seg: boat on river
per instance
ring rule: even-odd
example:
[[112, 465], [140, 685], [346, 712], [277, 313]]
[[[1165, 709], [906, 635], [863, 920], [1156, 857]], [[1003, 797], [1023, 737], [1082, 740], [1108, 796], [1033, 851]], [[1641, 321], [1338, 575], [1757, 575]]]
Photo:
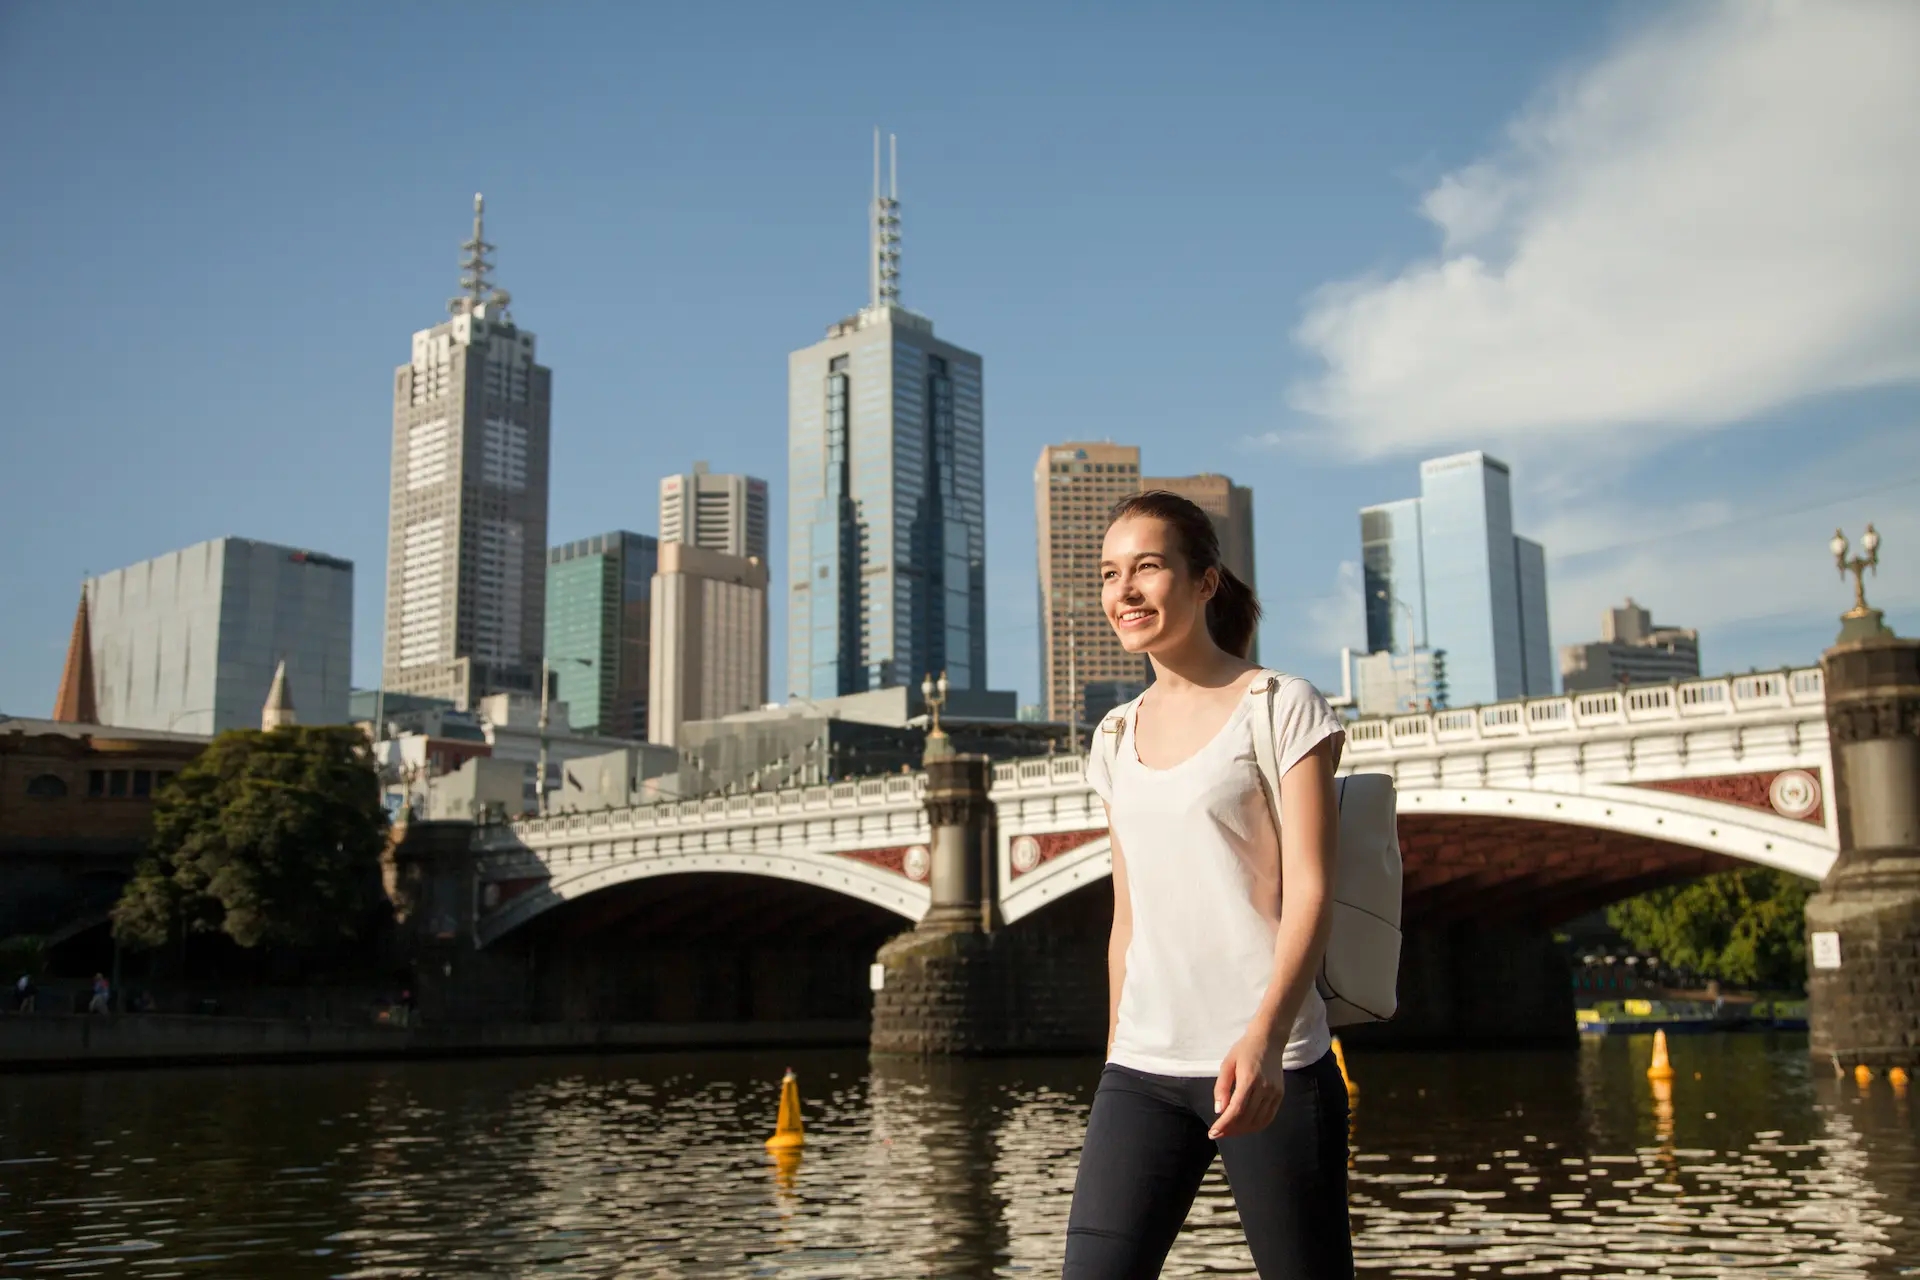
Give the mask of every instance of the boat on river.
[[1712, 1000], [1631, 998], [1600, 1002], [1575, 1010], [1578, 1031], [1591, 1034], [1650, 1034], [1657, 1029], [1673, 1033], [1740, 1030], [1805, 1030], [1807, 1025], [1807, 1002], [1803, 999], [1735, 999]]

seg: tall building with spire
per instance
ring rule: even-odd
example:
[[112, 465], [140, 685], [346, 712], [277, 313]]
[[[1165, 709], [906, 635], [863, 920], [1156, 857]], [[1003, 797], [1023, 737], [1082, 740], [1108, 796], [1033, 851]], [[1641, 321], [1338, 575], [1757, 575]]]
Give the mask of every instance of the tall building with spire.
[[987, 652], [984, 556], [982, 362], [980, 356], [935, 337], [933, 321], [902, 306], [897, 152], [890, 155], [888, 182], [883, 195], [879, 137], [876, 131], [870, 228], [868, 305], [828, 328], [825, 339], [789, 356], [788, 690], [815, 699], [917, 682], [944, 669], [955, 689], [987, 690]]
[[482, 196], [475, 195], [472, 237], [466, 243], [460, 294], [449, 302], [450, 319], [413, 335], [411, 360], [395, 371], [383, 685], [389, 691], [451, 699], [464, 709], [493, 692], [537, 692], [543, 647], [546, 592], [551, 371], [535, 360], [535, 335], [516, 326], [509, 313], [510, 295], [491, 283], [493, 245], [484, 239]]

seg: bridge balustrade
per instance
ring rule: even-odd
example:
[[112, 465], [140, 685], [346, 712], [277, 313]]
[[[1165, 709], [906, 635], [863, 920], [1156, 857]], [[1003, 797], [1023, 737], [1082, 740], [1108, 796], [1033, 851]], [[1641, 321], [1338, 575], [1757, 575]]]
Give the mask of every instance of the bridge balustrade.
[[1824, 704], [1824, 687], [1821, 669], [1809, 668], [1487, 704], [1481, 706], [1358, 720], [1347, 727], [1347, 752], [1353, 755], [1377, 755], [1409, 748], [1564, 733], [1608, 727], [1731, 715], [1752, 710]]

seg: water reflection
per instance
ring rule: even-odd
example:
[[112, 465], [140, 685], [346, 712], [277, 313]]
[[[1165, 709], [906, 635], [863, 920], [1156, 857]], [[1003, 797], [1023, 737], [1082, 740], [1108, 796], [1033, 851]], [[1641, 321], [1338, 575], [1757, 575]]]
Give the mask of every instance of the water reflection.
[[[781, 1055], [741, 1054], [0, 1077], [0, 1278], [46, 1275], [975, 1277], [1056, 1275], [1093, 1063], [1060, 1060], [962, 1064], [870, 1063], [858, 1052]], [[1577, 1054], [1369, 1054], [1355, 1059], [1353, 1198], [1362, 1272], [1405, 1276], [1584, 1275], [1889, 1277], [1920, 1274], [1920, 1230], [1908, 1216], [1920, 1193], [1912, 1103], [1882, 1079], [1865, 1088], [1810, 1069], [1803, 1038], [1697, 1037], [1673, 1042], [1677, 1078], [1663, 1101], [1646, 1081], [1647, 1041], [1589, 1040]], [[1229, 1193], [1217, 1170], [1207, 1181], [1166, 1275], [1252, 1274]], [[790, 1160], [765, 1151], [785, 1066], [798, 1070], [806, 1099], [807, 1147]]]

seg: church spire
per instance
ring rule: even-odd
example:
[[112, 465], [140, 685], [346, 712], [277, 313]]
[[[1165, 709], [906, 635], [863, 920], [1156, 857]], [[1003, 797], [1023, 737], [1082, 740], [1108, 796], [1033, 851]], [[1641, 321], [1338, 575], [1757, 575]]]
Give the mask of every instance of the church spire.
[[263, 731], [270, 731], [282, 727], [292, 726], [298, 723], [295, 707], [288, 686], [286, 663], [283, 657], [278, 663], [262, 713], [261, 726]]
[[64, 723], [99, 724], [99, 719], [91, 645], [90, 615], [86, 591], [83, 584], [52, 719]]

